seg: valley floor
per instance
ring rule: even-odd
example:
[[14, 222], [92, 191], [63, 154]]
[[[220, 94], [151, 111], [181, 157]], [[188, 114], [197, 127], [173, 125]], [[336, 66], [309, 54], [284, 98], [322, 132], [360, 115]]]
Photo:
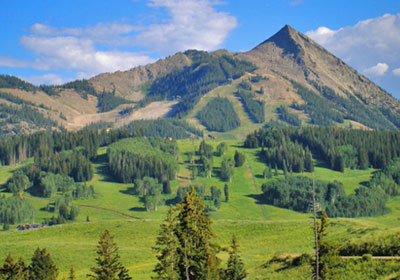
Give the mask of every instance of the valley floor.
[[[94, 164], [95, 176], [89, 184], [93, 184], [96, 194], [95, 198], [73, 201], [80, 209], [80, 215], [76, 222], [29, 231], [18, 232], [14, 225], [9, 232], [0, 232], [0, 258], [4, 259], [9, 252], [16, 258], [21, 256], [28, 261], [36, 247], [47, 248], [60, 270], [62, 276], [66, 276], [71, 267], [75, 268], [78, 279], [85, 279], [90, 267], [95, 266], [96, 247], [100, 234], [107, 228], [113, 234], [118, 245], [122, 263], [129, 269], [133, 279], [151, 279], [156, 260], [153, 249], [160, 225], [166, 217], [168, 205], [160, 207], [157, 212], [146, 212], [143, 204], [137, 196], [129, 194], [133, 184], [123, 184], [116, 182], [108, 174], [106, 155], [106, 148], [100, 148], [98, 154], [98, 161]], [[241, 167], [235, 169], [234, 179], [229, 183], [220, 180], [218, 176], [222, 158], [215, 155], [212, 179], [198, 176], [194, 183], [215, 186], [223, 191], [224, 183], [229, 184], [229, 202], [222, 202], [220, 210], [211, 212], [217, 244], [228, 247], [233, 233], [236, 235], [241, 253], [249, 275], [247, 279], [310, 279], [311, 272], [307, 266], [283, 269], [279, 263], [266, 264], [274, 256], [296, 256], [303, 253], [312, 253], [313, 247], [312, 219], [309, 215], [258, 203], [257, 195], [261, 193], [261, 185], [264, 181], [262, 174], [266, 165], [258, 161], [257, 149], [244, 149], [238, 141], [227, 141], [229, 147], [227, 155], [233, 157], [235, 150], [242, 150], [246, 156], [246, 163]], [[330, 238], [339, 242], [345, 242], [352, 238], [360, 237], [368, 233], [399, 230], [400, 197], [390, 199], [391, 213], [380, 217], [348, 219], [331, 219]], [[368, 180], [374, 170], [347, 170], [343, 173], [332, 171], [322, 167], [315, 167], [315, 178], [329, 181], [337, 180], [343, 183], [347, 194], [351, 193], [359, 184]], [[188, 162], [188, 153], [198, 149], [199, 141], [183, 140], [179, 142], [180, 153], [178, 179], [172, 182], [172, 194], [166, 200], [173, 198], [178, 187], [191, 184]], [[36, 210], [35, 221], [40, 221], [53, 215], [43, 209], [54, 198], [44, 199], [24, 194]], [[5, 183], [15, 167], [2, 166], [0, 170], [0, 183]], [[224, 262], [228, 256], [225, 252], [220, 255]], [[217, 141], [210, 140], [209, 143], [216, 147]], [[280, 170], [278, 176], [283, 176]]]

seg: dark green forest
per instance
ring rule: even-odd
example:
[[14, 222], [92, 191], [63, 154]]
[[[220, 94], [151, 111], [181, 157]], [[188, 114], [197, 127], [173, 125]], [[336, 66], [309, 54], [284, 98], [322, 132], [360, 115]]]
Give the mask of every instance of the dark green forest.
[[157, 138], [149, 138], [137, 137], [122, 140], [111, 145], [109, 147], [107, 151], [109, 166], [110, 170], [114, 176], [124, 183], [129, 183], [134, 182], [135, 179], [140, 179], [147, 177], [157, 178], [161, 182], [173, 180], [177, 171], [177, 164], [175, 158], [177, 156], [178, 150], [176, 143], [165, 139]]
[[240, 122], [239, 118], [234, 109], [230, 101], [226, 98], [217, 97], [208, 102], [204, 108], [198, 112], [196, 116], [200, 121], [208, 130], [213, 131], [223, 132], [232, 130], [235, 128], [240, 126]]
[[[330, 127], [304, 127], [300, 128], [290, 127], [276, 127], [265, 130], [262, 129], [248, 135], [243, 145], [248, 148], [255, 148], [260, 147], [267, 148], [266, 157], [267, 163], [272, 164], [279, 164], [283, 159], [288, 163], [290, 158], [296, 155], [278, 152], [274, 158], [271, 151], [278, 149], [288, 150], [290, 146], [297, 146], [301, 151], [296, 153], [298, 158], [303, 156], [308, 148], [318, 159], [325, 162], [329, 168], [342, 172], [344, 168], [365, 169], [371, 167], [380, 169], [387, 165], [391, 160], [400, 156], [400, 132], [396, 131], [368, 131]], [[303, 171], [298, 168], [298, 172]]]

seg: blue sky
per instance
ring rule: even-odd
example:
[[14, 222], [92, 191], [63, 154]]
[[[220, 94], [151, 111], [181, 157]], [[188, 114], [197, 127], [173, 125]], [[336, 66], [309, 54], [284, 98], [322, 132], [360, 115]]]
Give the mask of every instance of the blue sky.
[[306, 34], [395, 96], [400, 100], [400, 0], [323, 0], [136, 0], [67, 0], [20, 0], [3, 2], [0, 12], [0, 35], [2, 39], [0, 46], [0, 73], [15, 75], [36, 84], [48, 83], [57, 84], [76, 79], [89, 78], [99, 73], [126, 70], [138, 65], [145, 64], [186, 49], [193, 48], [210, 51], [221, 48], [233, 51], [246, 51], [270, 37], [287, 23], [299, 31]]

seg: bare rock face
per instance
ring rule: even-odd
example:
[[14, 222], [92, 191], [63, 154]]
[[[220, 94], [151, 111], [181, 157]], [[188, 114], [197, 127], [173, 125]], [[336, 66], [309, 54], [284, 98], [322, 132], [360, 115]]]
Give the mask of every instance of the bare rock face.
[[97, 92], [107, 91], [108, 92], [115, 92], [115, 95], [133, 101], [137, 101], [142, 99], [146, 88], [146, 83], [150, 82], [157, 78], [162, 76], [174, 70], [183, 68], [184, 67], [190, 65], [190, 61], [183, 53], [176, 53], [174, 56], [159, 60], [155, 63], [136, 67], [124, 72], [120, 71], [113, 73], [105, 73], [94, 77], [89, 80], [90, 84], [94, 87]]

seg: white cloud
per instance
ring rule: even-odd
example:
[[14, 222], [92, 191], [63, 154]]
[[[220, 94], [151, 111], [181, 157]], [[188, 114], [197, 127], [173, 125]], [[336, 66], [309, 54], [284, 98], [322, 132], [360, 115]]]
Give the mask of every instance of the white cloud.
[[[215, 6], [223, 3], [219, 1], [207, 0], [147, 0], [148, 5], [154, 9], [166, 9], [167, 15], [160, 23], [147, 25], [139, 25], [127, 24], [125, 20], [109, 23], [99, 23], [93, 26], [74, 28], [57, 28], [48, 24], [36, 23], [31, 26], [28, 34], [20, 39], [20, 44], [35, 54], [35, 61], [23, 62], [12, 58], [0, 57], [0, 65], [12, 67], [30, 67], [41, 70], [50, 71], [63, 70], [74, 71], [77, 77], [90, 77], [99, 73], [128, 70], [136, 66], [150, 63], [155, 61], [149, 54], [169, 55], [189, 49], [213, 50], [219, 47], [227, 37], [230, 31], [237, 26], [236, 18], [224, 12], [216, 11]], [[61, 77], [53, 74], [26, 78], [32, 81], [61, 83]]]
[[59, 75], [51, 73], [48, 74], [40, 75], [38, 76], [22, 77], [21, 78], [26, 81], [36, 85], [46, 84], [59, 85], [64, 83], [68, 81], [64, 79]]
[[105, 43], [109, 45], [121, 45], [125, 44], [129, 42], [126, 37], [121, 37], [121, 35], [128, 35], [135, 31], [141, 30], [136, 26], [128, 24], [115, 23], [99, 23], [94, 26], [88, 26], [84, 28], [61, 28], [57, 29], [48, 25], [37, 23], [31, 26], [30, 30], [33, 35], [38, 36], [71, 36], [88, 39], [96, 43]]
[[400, 78], [400, 68], [395, 68], [397, 69], [392, 70], [392, 72], [395, 76], [399, 76]]
[[0, 66], [13, 67], [26, 67], [30, 64], [26, 61], [25, 61], [13, 58], [12, 57], [0, 56]]
[[22, 45], [31, 50], [38, 56], [34, 64], [33, 68], [44, 70], [67, 69], [78, 69], [91, 74], [95, 74], [103, 72], [110, 72], [120, 70], [127, 70], [137, 65], [150, 63], [154, 61], [152, 58], [133, 52], [109, 51], [101, 51], [97, 50], [93, 41], [89, 39], [63, 36], [53, 37], [26, 36], [21, 39]]
[[323, 45], [329, 43], [338, 31], [337, 31], [330, 29], [327, 27], [322, 26], [313, 31], [310, 31], [306, 33], [308, 36], [317, 42]]
[[[387, 14], [380, 17], [370, 19], [358, 22], [356, 25], [344, 27], [337, 30], [333, 30], [326, 27], [319, 27], [318, 29], [305, 33], [310, 37], [336, 55], [343, 59], [354, 67], [359, 70], [367, 69], [372, 65], [376, 65], [380, 62], [384, 61], [388, 66], [399, 63], [400, 59], [400, 13], [395, 15]], [[379, 69], [384, 69], [381, 65]], [[372, 70], [371, 74], [375, 73]]]
[[388, 71], [389, 67], [386, 63], [377, 63], [376, 65], [369, 68], [364, 69], [364, 71], [365, 73], [377, 76], [382, 76]]
[[158, 8], [162, 7], [167, 9], [170, 17], [165, 23], [151, 25], [144, 29], [137, 37], [138, 44], [145, 46], [158, 52], [163, 55], [168, 55], [180, 51], [190, 49], [213, 50], [220, 46], [228, 36], [229, 32], [237, 26], [237, 22], [236, 18], [224, 12], [219, 12], [214, 9], [214, 3], [208, 0], [151, 0], [149, 5]]

